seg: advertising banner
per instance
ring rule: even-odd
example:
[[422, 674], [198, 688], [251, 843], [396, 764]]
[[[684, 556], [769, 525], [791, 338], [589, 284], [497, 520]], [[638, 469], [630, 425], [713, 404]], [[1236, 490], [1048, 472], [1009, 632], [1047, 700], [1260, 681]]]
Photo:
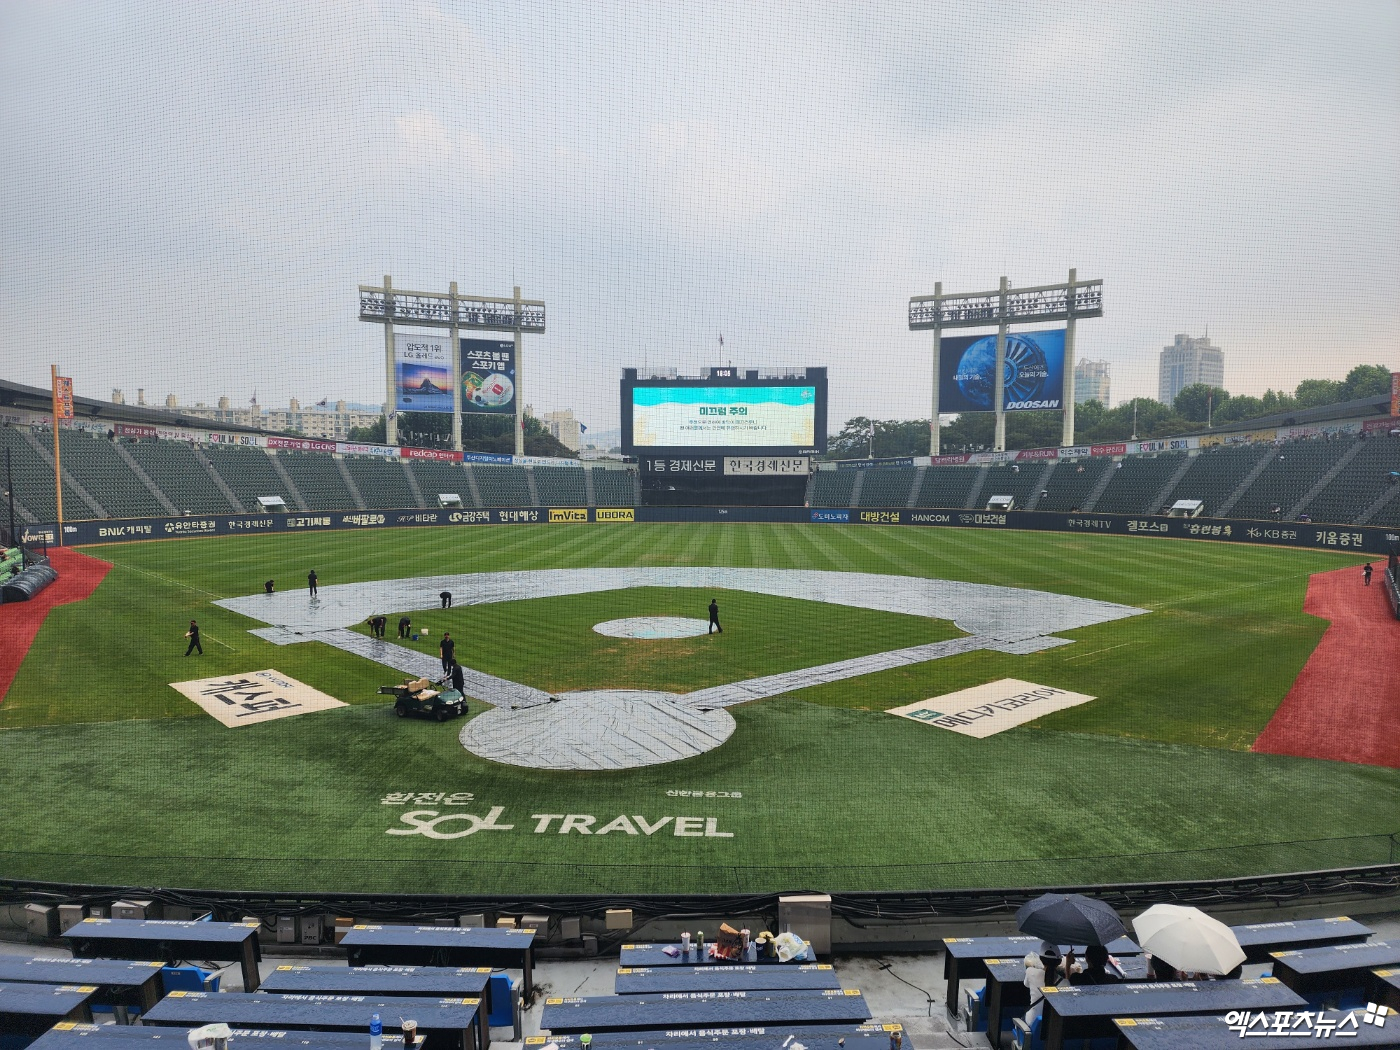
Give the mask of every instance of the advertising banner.
[[395, 333], [395, 407], [397, 411], [451, 413], [453, 409], [453, 378], [451, 346], [449, 336]]
[[402, 458], [451, 462], [459, 462], [463, 460], [465, 454], [461, 451], [437, 449], [425, 449], [405, 447], [399, 449], [399, 453]]
[[118, 423], [113, 427], [116, 436], [120, 436], [151, 439], [158, 436], [157, 428], [153, 426], [147, 426]]
[[226, 727], [233, 728], [305, 713], [347, 706], [342, 702], [274, 669], [173, 683], [173, 687]]
[[[1064, 368], [1064, 329], [1007, 334], [1005, 344], [1004, 401], [1007, 412], [1063, 408]], [[994, 411], [996, 334], [980, 336], [944, 337], [940, 343], [939, 408], [945, 413]]]
[[[837, 470], [862, 470], [877, 467], [913, 467], [915, 463], [914, 457], [893, 457], [877, 459], [849, 460], [838, 461], [835, 465]], [[962, 458], [952, 457], [960, 463]]]
[[460, 339], [463, 413], [514, 414], [516, 393], [515, 378], [514, 342], [507, 340]]
[[371, 445], [356, 443], [336, 442], [336, 450], [343, 454], [365, 455], [385, 457], [397, 457], [399, 453], [398, 447], [383, 445]]
[[74, 419], [73, 402], [73, 383], [71, 378], [63, 377], [56, 377], [54, 390], [57, 409], [57, 417], [60, 421], [65, 420], [70, 420]]
[[289, 438], [270, 436], [267, 439], [267, 447], [303, 451], [329, 452], [333, 453], [337, 451], [337, 442], [311, 439]]
[[1091, 701], [1093, 696], [1015, 679], [1001, 680], [888, 710], [888, 714], [910, 719], [979, 739], [986, 738], [1056, 711]]

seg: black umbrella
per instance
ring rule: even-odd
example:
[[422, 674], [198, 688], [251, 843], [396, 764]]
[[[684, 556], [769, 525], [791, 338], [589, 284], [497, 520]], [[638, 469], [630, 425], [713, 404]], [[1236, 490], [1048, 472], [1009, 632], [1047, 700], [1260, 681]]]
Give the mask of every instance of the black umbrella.
[[1022, 932], [1041, 937], [1054, 944], [1089, 945], [1105, 945], [1126, 934], [1126, 928], [1114, 909], [1102, 902], [1079, 894], [1048, 893], [1023, 905], [1016, 914], [1017, 926]]

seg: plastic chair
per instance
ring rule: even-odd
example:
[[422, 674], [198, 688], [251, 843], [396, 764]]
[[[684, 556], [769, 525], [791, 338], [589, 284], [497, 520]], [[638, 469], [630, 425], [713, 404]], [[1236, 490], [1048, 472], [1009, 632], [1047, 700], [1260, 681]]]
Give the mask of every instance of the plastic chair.
[[1044, 1050], [1045, 1044], [1042, 1032], [1043, 1016], [1038, 1016], [1032, 1025], [1028, 1027], [1022, 1018], [1018, 1017], [1013, 1020], [1012, 1030], [1013, 1036], [1013, 1046], [1018, 1050]]
[[985, 1006], [985, 988], [973, 990], [964, 988], [964, 1004], [960, 1013], [965, 1031], [971, 1032], [987, 1031], [988, 1023]]

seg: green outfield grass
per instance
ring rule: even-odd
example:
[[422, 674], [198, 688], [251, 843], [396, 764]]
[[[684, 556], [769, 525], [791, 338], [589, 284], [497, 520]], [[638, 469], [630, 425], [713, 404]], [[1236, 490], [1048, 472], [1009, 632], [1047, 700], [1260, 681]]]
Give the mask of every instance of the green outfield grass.
[[[1383, 839], [1294, 847], [1251, 845], [1392, 833], [1400, 802], [1400, 772], [1247, 752], [1327, 625], [1301, 612], [1308, 575], [1360, 562], [1344, 555], [1184, 542], [983, 531], [731, 524], [502, 527], [157, 542], [89, 549], [115, 567], [89, 601], [53, 610], [0, 710], [0, 791], [9, 799], [0, 874], [43, 878], [282, 889], [521, 892], [904, 888], [1227, 875], [1377, 860]], [[1075, 643], [1024, 658], [980, 651], [732, 708], [738, 729], [725, 746], [686, 762], [619, 773], [547, 773], [488, 764], [461, 749], [455, 724], [395, 720], [375, 687], [398, 676], [369, 661], [314, 642], [278, 648], [246, 633], [257, 624], [208, 604], [215, 598], [256, 592], [268, 576], [293, 589], [314, 566], [323, 584], [471, 571], [628, 565], [711, 565], [814, 568], [943, 578], [1047, 590], [1136, 605], [1152, 614], [1066, 633]], [[724, 638], [625, 643], [593, 634], [594, 622], [627, 615], [702, 615], [711, 592], [645, 589], [410, 613], [418, 623], [452, 630], [472, 666], [549, 689], [623, 687], [683, 690], [957, 635], [947, 622], [723, 591]], [[883, 714], [884, 709], [1007, 676], [1093, 694], [1095, 701], [980, 742]], [[274, 667], [353, 706], [230, 731], [208, 718], [167, 683]], [[535, 833], [536, 814], [591, 814], [600, 828], [618, 816], [712, 818], [723, 837], [675, 836], [673, 821], [652, 835]], [[449, 839], [387, 834], [408, 810], [484, 814], [497, 805], [512, 829]], [[380, 804], [389, 792], [472, 792], [470, 805]], [[206, 657], [184, 659], [183, 632], [191, 616], [204, 625]]]

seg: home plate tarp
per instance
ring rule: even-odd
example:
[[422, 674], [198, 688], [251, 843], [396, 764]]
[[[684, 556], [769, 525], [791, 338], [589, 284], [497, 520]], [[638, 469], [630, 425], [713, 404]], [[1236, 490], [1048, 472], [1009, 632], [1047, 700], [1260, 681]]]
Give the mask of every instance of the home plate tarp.
[[342, 702], [273, 669], [170, 684], [177, 690], [227, 727], [236, 727], [331, 708], [348, 706]]
[[1014, 679], [1003, 679], [997, 681], [892, 709], [888, 713], [977, 738], [985, 738], [1059, 710], [1079, 705], [1096, 697]]

